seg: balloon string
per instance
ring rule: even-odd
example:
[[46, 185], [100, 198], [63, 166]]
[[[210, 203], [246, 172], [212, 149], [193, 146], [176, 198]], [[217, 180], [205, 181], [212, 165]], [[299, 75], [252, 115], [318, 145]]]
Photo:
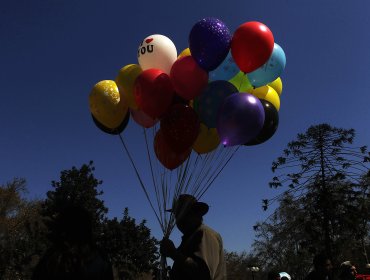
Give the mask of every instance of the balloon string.
[[[149, 150], [148, 140], [147, 137], [146, 131], [143, 127], [143, 132], [144, 132], [147, 154], [149, 161], [151, 173], [153, 184], [156, 196], [157, 204], [158, 207], [161, 220], [162, 225], [163, 223], [163, 218], [162, 211], [160, 203], [160, 199], [157, 186], [156, 181], [154, 177], [154, 173], [153, 169], [152, 160]], [[163, 190], [163, 187], [162, 188]]]
[[120, 133], [119, 136], [119, 137], [123, 145], [127, 155], [129, 158], [133, 168], [134, 168], [135, 172], [140, 183], [142, 189], [155, 215], [161, 227], [163, 232], [165, 231], [156, 211], [155, 210], [149, 196], [147, 191], [142, 180], [138, 171], [131, 156], [125, 143]]
[[233, 152], [228, 159], [223, 165], [221, 169], [217, 172], [216, 176], [214, 176], [214, 177], [205, 188], [201, 194], [200, 193], [199, 199], [201, 198], [210, 187], [215, 180], [226, 166], [231, 159], [237, 151], [238, 150], [240, 146], [238, 146]]
[[[239, 93], [242, 86], [244, 81], [242, 80], [244, 79], [239, 79], [241, 80], [240, 83], [240, 84], [238, 89]], [[244, 75], [246, 75], [245, 72]]]

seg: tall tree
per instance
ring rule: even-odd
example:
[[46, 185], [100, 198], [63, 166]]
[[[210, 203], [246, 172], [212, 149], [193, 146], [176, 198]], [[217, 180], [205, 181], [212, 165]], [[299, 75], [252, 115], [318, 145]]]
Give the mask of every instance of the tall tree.
[[[289, 241], [296, 240], [296, 252], [302, 252], [302, 245], [306, 244], [313, 249], [324, 249], [329, 256], [338, 257], [344, 250], [343, 244], [355, 242], [355, 238], [365, 241], [369, 231], [369, 214], [368, 209], [369, 189], [365, 183], [369, 175], [369, 168], [370, 156], [366, 146], [360, 147], [353, 147], [353, 140], [356, 132], [352, 129], [347, 130], [332, 127], [326, 123], [309, 127], [305, 134], [298, 134], [297, 139], [289, 143], [282, 156], [272, 163], [272, 171], [278, 173], [270, 183], [270, 187], [276, 188], [283, 187], [285, 191], [273, 198], [263, 200], [263, 206], [265, 210], [273, 203], [277, 201], [281, 204], [266, 223], [257, 224], [256, 230], [263, 243], [270, 244], [269, 239], [279, 237], [279, 231], [275, 230], [277, 226], [287, 234]], [[294, 248], [292, 244], [285, 249]], [[295, 231], [296, 235], [288, 235]]]
[[[279, 202], [279, 206], [266, 221], [257, 223], [254, 227], [256, 234], [256, 238], [253, 244], [253, 253], [258, 259], [262, 270], [266, 270], [273, 269], [279, 271], [286, 271], [295, 279], [304, 279], [310, 269], [312, 261], [312, 247], [316, 248], [317, 242], [311, 241], [313, 235], [309, 231], [316, 232], [316, 227], [311, 228], [308, 224], [311, 224], [311, 218], [308, 218], [303, 198], [295, 199], [287, 193]], [[306, 204], [310, 205], [309, 199]]]

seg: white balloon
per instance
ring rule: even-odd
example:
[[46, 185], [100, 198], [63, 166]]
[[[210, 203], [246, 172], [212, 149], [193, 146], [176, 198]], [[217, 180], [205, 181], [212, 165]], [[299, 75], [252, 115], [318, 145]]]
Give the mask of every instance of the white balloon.
[[167, 37], [163, 35], [158, 34], [154, 34], [147, 37], [143, 40], [138, 49], [137, 55], [139, 64], [143, 70], [151, 69], [152, 68], [159, 69], [168, 74], [170, 74], [170, 71], [173, 64], [177, 59], [177, 51], [175, 46], [173, 42]]

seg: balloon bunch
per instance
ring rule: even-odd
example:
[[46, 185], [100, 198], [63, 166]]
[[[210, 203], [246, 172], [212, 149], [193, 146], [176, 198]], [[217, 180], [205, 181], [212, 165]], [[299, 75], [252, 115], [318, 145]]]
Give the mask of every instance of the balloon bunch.
[[271, 30], [261, 22], [247, 22], [239, 26], [232, 35], [223, 22], [215, 18], [204, 18], [196, 23], [191, 29], [188, 40], [189, 46], [178, 55], [174, 44], [167, 36], [156, 34], [146, 37], [139, 46], [137, 52], [138, 64], [130, 64], [120, 69], [115, 81], [105, 80], [95, 84], [90, 95], [90, 109], [94, 122], [102, 131], [112, 134], [119, 134], [125, 129], [130, 117], [139, 125], [145, 128], [157, 127], [153, 145], [156, 157], [167, 169], [173, 170], [182, 164], [194, 150], [197, 154], [205, 154], [211, 152], [221, 144], [226, 147], [240, 145], [258, 145], [270, 139], [277, 129], [279, 120], [280, 96], [282, 89], [281, 75], [285, 67], [286, 60], [284, 51], [274, 40]]

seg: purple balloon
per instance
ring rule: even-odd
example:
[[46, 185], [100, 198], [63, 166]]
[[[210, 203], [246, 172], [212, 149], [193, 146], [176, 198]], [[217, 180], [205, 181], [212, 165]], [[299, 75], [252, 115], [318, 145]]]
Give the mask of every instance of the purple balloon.
[[258, 135], [262, 128], [264, 123], [265, 115], [263, 106], [260, 100], [254, 96], [248, 93], [235, 93], [226, 98], [219, 110], [217, 122], [217, 129], [221, 142], [225, 146], [231, 146], [244, 144], [253, 139]]
[[200, 67], [207, 71], [211, 71], [217, 68], [223, 61], [226, 57], [229, 51], [231, 42], [232, 35], [227, 27], [223, 22], [216, 18], [204, 18], [196, 23], [193, 27], [189, 35], [189, 48], [192, 56], [196, 61]]

